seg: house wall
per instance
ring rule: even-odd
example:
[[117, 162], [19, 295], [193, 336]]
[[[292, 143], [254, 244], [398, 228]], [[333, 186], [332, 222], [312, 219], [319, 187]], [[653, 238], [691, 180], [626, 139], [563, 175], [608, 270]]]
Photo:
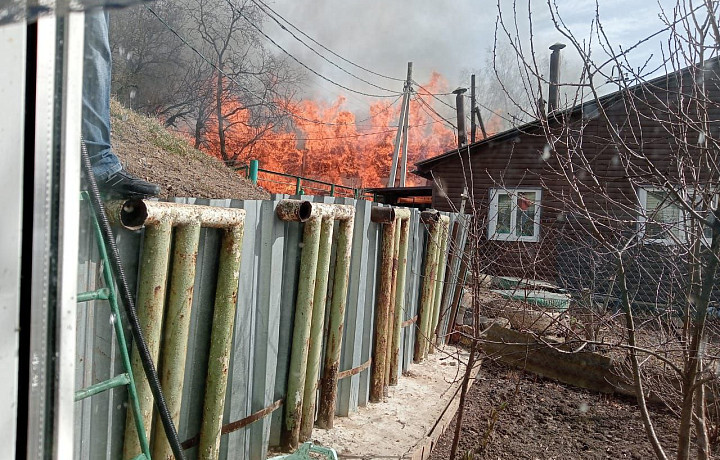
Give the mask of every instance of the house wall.
[[[678, 98], [679, 87], [688, 94], [696, 81], [688, 71], [661, 78], [634, 90], [634, 97], [628, 99], [620, 94], [600, 100], [607, 119], [592, 105], [563, 114], [565, 124], [551, 121], [549, 131], [561, 139], [561, 144], [582, 150], [589, 165], [583, 164], [572, 154], [574, 173], [566, 177], [568, 149], [555, 153], [549, 148], [545, 131], [539, 124], [486, 142], [479, 142], [432, 165], [418, 165], [420, 172], [432, 172], [434, 179], [433, 208], [444, 210], [457, 209], [463, 189], [467, 185], [478, 218], [487, 220], [490, 190], [495, 187], [536, 187], [542, 189], [540, 242], [519, 242], [487, 241], [487, 231], [479, 235], [488, 273], [554, 281], [575, 289], [591, 288], [612, 293], [614, 272], [605, 254], [590, 245], [588, 235], [577, 229], [584, 219], [568, 196], [573, 196], [568, 178], [576, 182], [588, 214], [613, 230], [635, 233], [638, 208], [635, 185], [663, 184], [662, 174], [674, 181], [680, 172], [698, 174], [698, 170], [678, 166], [676, 151], [685, 147], [677, 139], [687, 138], [689, 143], [697, 142], [698, 132], [683, 133], [684, 126], [667, 116], [668, 108], [676, 111], [679, 104], [690, 114], [694, 110], [688, 97]], [[633, 294], [641, 303], [670, 297], [677, 290], [686, 270], [677, 264], [678, 256], [671, 248], [643, 246], [632, 251], [630, 279], [633, 283]], [[706, 67], [703, 76], [708, 99], [720, 102], [720, 89], [716, 61]], [[621, 155], [612, 136], [617, 135], [632, 151], [642, 153], [636, 162], [626, 163], [629, 154]], [[710, 120], [720, 120], [720, 108], [713, 103], [709, 115]], [[700, 168], [700, 181], [709, 174]], [[595, 178], [586, 171], [593, 170]]]

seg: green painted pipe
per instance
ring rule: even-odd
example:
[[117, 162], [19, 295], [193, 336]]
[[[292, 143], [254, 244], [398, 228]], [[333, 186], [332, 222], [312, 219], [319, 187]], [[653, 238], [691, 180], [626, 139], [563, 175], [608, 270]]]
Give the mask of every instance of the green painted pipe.
[[[137, 304], [138, 316], [148, 348], [154, 362], [158, 362], [159, 349], [162, 330], [165, 296], [172, 230], [170, 219], [159, 220], [157, 225], [145, 228], [137, 298]], [[137, 349], [133, 348], [131, 360], [132, 373], [136, 378], [135, 382], [146, 436], [149, 440], [152, 425], [153, 409], [153, 398], [149, 383], [145, 377], [143, 366]], [[133, 459], [141, 450], [132, 411], [127, 411], [127, 416], [124, 447], [124, 459]]]
[[329, 319], [328, 334], [323, 375], [321, 385], [321, 393], [318, 417], [318, 425], [322, 428], [328, 429], [332, 428], [336, 409], [338, 377], [347, 294], [350, 268], [354, 221], [354, 216], [348, 219], [339, 222], [339, 232], [336, 245], [336, 261], [330, 314]]
[[[173, 259], [168, 304], [165, 320], [163, 346], [160, 370], [161, 385], [170, 415], [177, 427], [180, 416], [190, 322], [201, 224], [197, 222], [187, 225], [179, 226], [175, 232]], [[165, 436], [155, 436], [153, 440], [152, 458], [161, 459], [172, 458], [172, 450]], [[155, 419], [155, 433], [162, 433], [163, 428], [160, 419]]]
[[395, 325], [395, 312], [396, 306], [395, 302], [397, 293], [397, 281], [400, 237], [401, 229], [401, 220], [396, 217], [394, 225], [394, 240], [393, 247], [392, 264], [390, 302], [388, 306], [388, 321], [387, 344], [387, 349], [385, 362], [386, 364], [385, 369], [383, 393], [386, 397], [390, 383], [392, 354]]
[[79, 401], [111, 389], [122, 386], [127, 386], [131, 381], [129, 376], [127, 373], [123, 373], [109, 379], [87, 387], [75, 392], [74, 401]]
[[381, 252], [380, 283], [376, 303], [375, 335], [374, 354], [372, 366], [369, 402], [381, 402], [384, 394], [384, 381], [387, 355], [387, 351], [389, 311], [391, 302], [392, 280], [392, 261], [394, 249], [394, 234], [395, 222], [394, 217], [391, 223], [383, 225]]
[[258, 178], [259, 161], [255, 159], [256, 160], [250, 160], [249, 171], [249, 178], [252, 182], [253, 184], [257, 184]]
[[414, 362], [419, 363], [424, 359], [428, 338], [429, 323], [431, 322], [432, 304], [434, 300], [434, 291], [437, 266], [436, 267], [439, 239], [438, 230], [440, 227], [438, 223], [439, 215], [435, 210], [434, 212], [426, 211], [421, 214], [421, 221], [427, 226], [428, 232], [425, 260], [425, 271], [423, 279], [420, 302], [420, 310], [418, 316], [418, 326], [414, 350]]
[[202, 421], [198, 454], [199, 459], [217, 459], [219, 455], [221, 432], [226, 394], [229, 365], [237, 303], [244, 224], [224, 230], [220, 254], [211, 337]]
[[313, 298], [312, 315], [306, 377], [304, 391], [300, 429], [299, 441], [304, 442], [310, 440], [315, 420], [316, 397], [318, 386], [318, 382], [321, 357], [327, 295], [328, 277], [330, 262], [334, 222], [333, 218], [322, 218], [318, 253], [316, 281]]
[[395, 300], [395, 317], [394, 332], [392, 340], [392, 351], [390, 361], [390, 385], [396, 385], [399, 377], [399, 348], [402, 330], [402, 326], [405, 309], [405, 290], [407, 266], [407, 260], [409, 233], [409, 218], [401, 220], [398, 261], [397, 279], [396, 284], [397, 284]]
[[298, 445], [307, 367], [310, 334], [314, 295], [314, 287], [316, 282], [321, 226], [321, 218], [312, 218], [305, 222], [296, 304], [293, 336], [285, 408], [285, 421], [283, 435], [283, 444], [290, 450], [296, 449]]
[[441, 314], [441, 305], [444, 281], [446, 269], [446, 256], [449, 228], [449, 216], [441, 216], [441, 226], [442, 224], [440, 250], [438, 254], [438, 274], [435, 287], [435, 293], [433, 305], [433, 317], [428, 336], [429, 337], [428, 348], [428, 353], [434, 353], [438, 334], [438, 325]]

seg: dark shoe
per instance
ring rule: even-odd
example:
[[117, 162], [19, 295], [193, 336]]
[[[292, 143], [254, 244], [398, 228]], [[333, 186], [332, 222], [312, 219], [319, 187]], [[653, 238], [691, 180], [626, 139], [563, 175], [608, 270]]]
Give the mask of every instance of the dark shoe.
[[100, 192], [111, 198], [133, 198], [157, 196], [160, 192], [160, 186], [150, 183], [132, 175], [123, 169], [104, 180], [98, 182], [98, 187]]

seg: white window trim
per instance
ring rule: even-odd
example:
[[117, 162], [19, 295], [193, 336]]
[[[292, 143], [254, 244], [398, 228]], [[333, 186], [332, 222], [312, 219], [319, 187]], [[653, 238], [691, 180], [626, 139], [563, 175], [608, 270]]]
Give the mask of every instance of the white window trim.
[[[645, 238], [645, 225], [647, 221], [647, 192], [666, 192], [667, 190], [663, 188], [647, 186], [638, 188], [638, 200], [639, 204], [638, 215], [638, 237], [646, 244], [660, 244], [669, 246], [686, 242], [687, 238], [685, 222], [685, 217], [686, 211], [680, 206], [677, 225], [679, 232], [679, 236], [677, 241], [672, 238]], [[693, 193], [693, 189], [681, 191], [683, 200], [687, 200]], [[703, 235], [702, 239], [702, 243], [709, 246], [712, 240]], [[713, 206], [717, 208], [718, 196], [717, 193], [713, 198]]]
[[[542, 189], [538, 188], [491, 188], [489, 194], [488, 227], [488, 236], [490, 240], [509, 241], [538, 242], [540, 234], [540, 224], [542, 208], [541, 204], [542, 196]], [[533, 192], [537, 194], [535, 202], [536, 210], [534, 221], [534, 234], [531, 236], [517, 236], [514, 232], [516, 225], [516, 212], [511, 212], [511, 228], [513, 232], [506, 234], [497, 234], [496, 231], [498, 212], [498, 207], [499, 195], [504, 194], [515, 195], [526, 192]]]

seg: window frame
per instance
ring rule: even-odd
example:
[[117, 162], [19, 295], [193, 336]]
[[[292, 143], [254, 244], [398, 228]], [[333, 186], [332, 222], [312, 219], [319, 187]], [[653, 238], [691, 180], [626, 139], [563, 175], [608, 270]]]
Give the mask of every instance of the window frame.
[[[488, 239], [492, 240], [503, 241], [539, 242], [540, 236], [540, 227], [542, 208], [541, 204], [542, 196], [542, 188], [526, 187], [511, 188], [506, 187], [502, 188], [491, 188], [489, 192], [488, 225], [487, 224]], [[520, 236], [516, 235], [517, 223], [517, 198], [518, 194], [527, 192], [536, 193], [536, 198], [534, 202], [536, 209], [533, 219], [533, 236]], [[498, 220], [498, 212], [499, 198], [502, 194], [512, 196], [510, 226], [512, 230], [509, 234], [501, 234], [496, 232]]]
[[[642, 186], [638, 188], [637, 196], [638, 198], [638, 222], [637, 226], [638, 236], [645, 244], [660, 244], [670, 246], [687, 242], [686, 217], [686, 211], [682, 206], [675, 204], [678, 209], [678, 220], [675, 224], [678, 229], [678, 242], [672, 238], [651, 238], [645, 236], [647, 219], [647, 196], [648, 192], [662, 192], [667, 194], [668, 190], [663, 188], [650, 186]], [[690, 188], [677, 192], [681, 195], [683, 200], [687, 201], [694, 193], [694, 189]], [[718, 191], [713, 196], [713, 201], [710, 208], [717, 208], [718, 204]], [[703, 234], [701, 241], [705, 245], [709, 246], [712, 240]]]

